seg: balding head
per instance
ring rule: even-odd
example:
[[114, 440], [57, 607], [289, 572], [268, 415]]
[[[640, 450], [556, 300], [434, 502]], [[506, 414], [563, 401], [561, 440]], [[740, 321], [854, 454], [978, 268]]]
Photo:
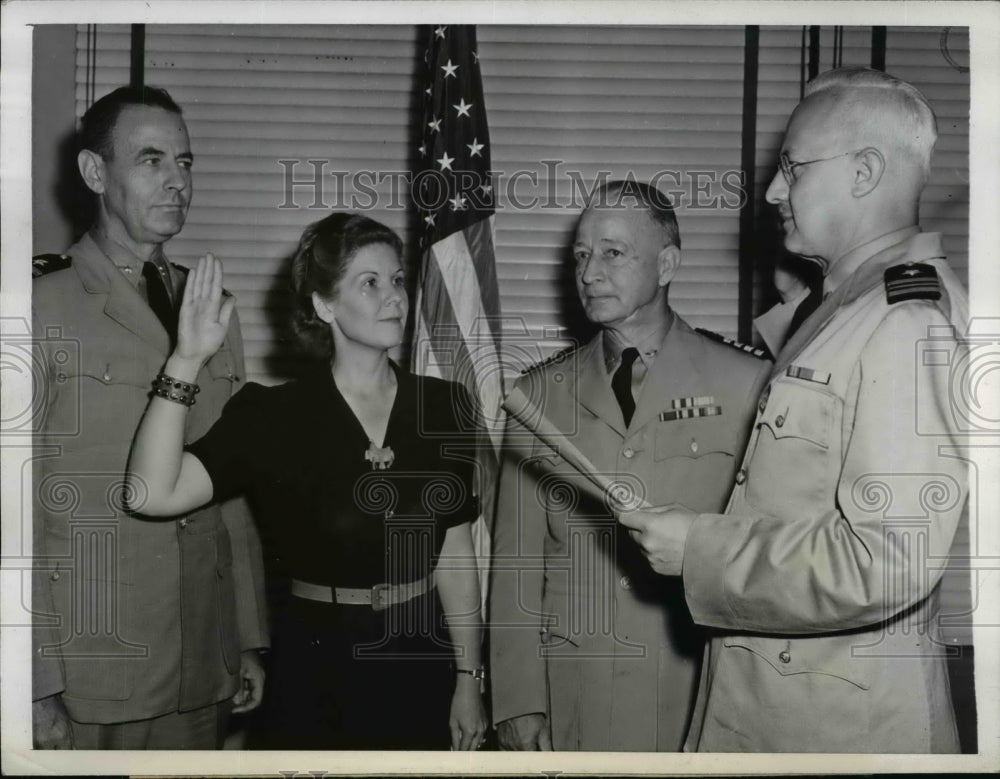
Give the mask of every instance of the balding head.
[[884, 72], [863, 68], [839, 68], [822, 73], [806, 85], [805, 101], [820, 99], [827, 104], [830, 115], [836, 117], [839, 132], [850, 147], [874, 146], [901, 163], [898, 170], [888, 172], [902, 181], [909, 180], [920, 190], [925, 185], [930, 173], [931, 158], [937, 137], [937, 125], [934, 113], [923, 94], [913, 86]]

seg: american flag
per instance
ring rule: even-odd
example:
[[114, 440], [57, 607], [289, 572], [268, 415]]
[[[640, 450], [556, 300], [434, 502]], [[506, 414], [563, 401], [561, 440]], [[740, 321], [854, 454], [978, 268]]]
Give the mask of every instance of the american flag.
[[480, 482], [478, 486], [483, 515], [473, 528], [479, 560], [488, 560], [492, 505], [503, 426], [501, 407], [502, 393], [500, 306], [494, 254], [494, 194], [491, 182], [490, 143], [474, 25], [444, 26], [428, 26], [425, 81], [420, 84], [424, 106], [414, 192], [421, 225], [423, 258], [417, 292], [415, 333], [412, 354], [416, 373], [449, 379], [465, 386], [476, 401], [486, 440], [479, 441]]

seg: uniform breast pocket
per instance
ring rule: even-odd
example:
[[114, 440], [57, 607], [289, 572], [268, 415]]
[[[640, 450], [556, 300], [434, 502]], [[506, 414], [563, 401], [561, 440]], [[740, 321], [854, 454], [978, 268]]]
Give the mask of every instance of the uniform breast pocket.
[[61, 390], [61, 402], [77, 409], [80, 420], [81, 434], [76, 444], [92, 447], [108, 445], [123, 446], [129, 441], [146, 408], [157, 369], [141, 356], [130, 357], [115, 355], [99, 355], [95, 349], [94, 358], [83, 361], [78, 374], [68, 376]]
[[839, 468], [839, 460], [831, 461], [830, 455], [839, 451], [839, 437], [842, 400], [825, 389], [814, 388], [803, 382], [788, 379], [775, 381], [765, 409], [758, 418], [756, 443], [748, 467], [748, 499], [758, 505], [774, 505], [775, 495], [782, 496], [782, 505], [794, 516], [806, 508], [831, 504], [836, 472]]
[[654, 437], [655, 481], [647, 485], [648, 499], [654, 502], [673, 501], [682, 503], [697, 511], [721, 511], [731, 489], [737, 454], [736, 431], [731, 420], [722, 415], [689, 419], [659, 422]]
[[774, 439], [797, 439], [825, 450], [830, 446], [835, 414], [835, 409], [838, 399], [829, 392], [790, 381], [778, 381], [774, 385], [765, 411], [760, 415], [759, 426], [768, 430]]

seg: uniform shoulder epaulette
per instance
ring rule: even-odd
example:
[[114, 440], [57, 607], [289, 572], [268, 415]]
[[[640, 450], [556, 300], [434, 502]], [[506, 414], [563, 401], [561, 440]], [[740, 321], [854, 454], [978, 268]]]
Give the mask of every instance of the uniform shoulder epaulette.
[[70, 267], [72, 263], [72, 256], [65, 254], [41, 254], [32, 258], [32, 278], [38, 278], [53, 272], [66, 269]]
[[702, 328], [695, 328], [697, 332], [715, 341], [726, 345], [760, 359], [767, 359], [767, 353], [764, 349], [745, 344], [712, 331]]
[[932, 265], [925, 263], [905, 263], [887, 268], [884, 272], [884, 281], [887, 304], [893, 304], [908, 300], [937, 300], [941, 298], [941, 286], [937, 271]]
[[571, 346], [557, 351], [545, 359], [538, 362], [523, 369], [520, 375], [524, 375], [543, 368], [549, 365], [558, 364], [564, 361], [569, 354], [576, 349], [576, 346]]

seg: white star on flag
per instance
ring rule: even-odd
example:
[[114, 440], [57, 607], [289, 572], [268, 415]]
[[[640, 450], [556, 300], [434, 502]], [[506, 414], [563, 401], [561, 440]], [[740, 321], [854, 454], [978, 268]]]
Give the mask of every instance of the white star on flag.
[[[411, 354], [413, 372], [462, 383], [475, 403], [462, 432], [474, 432], [476, 468], [475, 494], [481, 498], [481, 514], [471, 525], [482, 598], [488, 590], [489, 532], [493, 515], [491, 496], [496, 485], [504, 423], [500, 402], [503, 396], [503, 364], [500, 358], [502, 330], [495, 250], [495, 186], [481, 186], [490, 180], [491, 147], [476, 39], [476, 27], [468, 25], [442, 25], [422, 25], [421, 34], [428, 47], [424, 77], [431, 83], [427, 94], [418, 96], [423, 104], [418, 136], [413, 148], [423, 143], [427, 151], [426, 157], [414, 156], [414, 174], [434, 172], [416, 187], [420, 209], [416, 212], [421, 238], [421, 265], [414, 303], [415, 316]], [[431, 121], [437, 134], [426, 128]]]
[[428, 127], [435, 132], [439, 132], [440, 128], [441, 120], [436, 118], [428, 123]]

